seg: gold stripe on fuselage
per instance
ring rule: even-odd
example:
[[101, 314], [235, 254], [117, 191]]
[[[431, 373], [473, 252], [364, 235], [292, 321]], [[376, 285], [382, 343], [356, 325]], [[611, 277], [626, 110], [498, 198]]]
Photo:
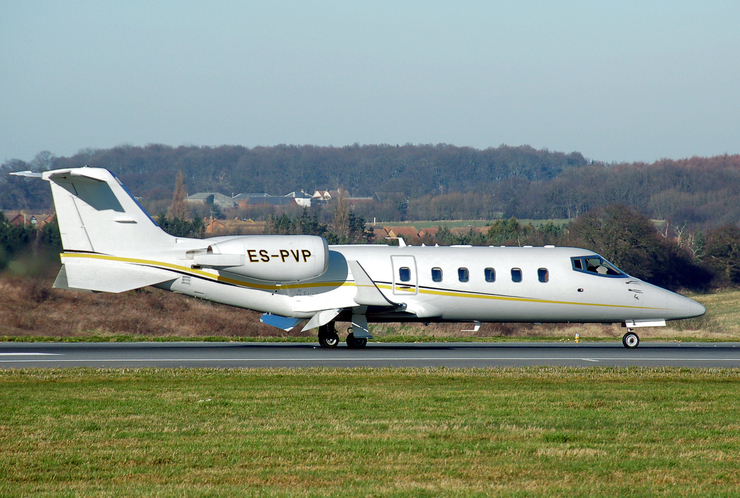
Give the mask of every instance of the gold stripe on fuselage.
[[[257, 290], [274, 291], [288, 289], [333, 288], [348, 286], [355, 286], [355, 282], [339, 281], [332, 281], [305, 283], [283, 284], [263, 284], [248, 282], [210, 273], [206, 271], [166, 262], [133, 258], [120, 257], [93, 253], [61, 253], [60, 258], [81, 258], [128, 263], [175, 271], [189, 275], [203, 278], [213, 281]], [[661, 308], [620, 305], [610, 304], [547, 300], [515, 296], [509, 296], [486, 294], [481, 293], [419, 287], [419, 294], [449, 297], [517, 302], [525, 302], [541, 304], [553, 304], [633, 309], [661, 309]], [[376, 283], [377, 287], [384, 290], [393, 290], [392, 286], [387, 283]]]

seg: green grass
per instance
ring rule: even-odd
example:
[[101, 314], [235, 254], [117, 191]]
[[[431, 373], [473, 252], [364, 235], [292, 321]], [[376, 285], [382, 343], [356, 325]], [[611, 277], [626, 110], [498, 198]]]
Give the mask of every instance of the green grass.
[[483, 370], [414, 369], [198, 370], [0, 370], [0, 496], [540, 496], [684, 496], [689, 495], [736, 496], [740, 473], [740, 372], [736, 370], [535, 368]]

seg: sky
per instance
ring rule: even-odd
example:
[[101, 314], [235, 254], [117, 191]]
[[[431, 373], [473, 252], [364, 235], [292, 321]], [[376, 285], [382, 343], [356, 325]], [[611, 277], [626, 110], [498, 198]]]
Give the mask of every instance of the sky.
[[480, 148], [524, 145], [568, 153], [576, 151], [595, 161], [628, 162], [740, 153], [740, 1], [496, 1], [374, 1], [273, 0], [269, 1], [3, 0], [0, 4], [0, 163], [15, 158], [29, 161], [42, 151], [68, 157], [83, 149], [155, 143], [198, 146], [304, 144], [339, 147], [354, 144], [448, 144]]

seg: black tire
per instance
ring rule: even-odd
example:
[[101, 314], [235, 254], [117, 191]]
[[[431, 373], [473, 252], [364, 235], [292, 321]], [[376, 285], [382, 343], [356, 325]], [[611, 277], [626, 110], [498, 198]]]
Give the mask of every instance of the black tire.
[[319, 336], [319, 342], [321, 346], [326, 348], [337, 347], [338, 343], [339, 343], [339, 339], [338, 335], [334, 334], [333, 336]]
[[636, 348], [639, 344], [640, 340], [637, 334], [631, 331], [625, 334], [622, 339], [623, 344], [625, 348], [632, 349]]
[[354, 349], [359, 348], [364, 348], [367, 344], [367, 338], [356, 338], [351, 332], [347, 337], [347, 346]]
[[333, 326], [325, 325], [319, 327], [319, 334], [318, 338], [321, 346], [326, 348], [337, 347], [339, 343], [339, 338]]

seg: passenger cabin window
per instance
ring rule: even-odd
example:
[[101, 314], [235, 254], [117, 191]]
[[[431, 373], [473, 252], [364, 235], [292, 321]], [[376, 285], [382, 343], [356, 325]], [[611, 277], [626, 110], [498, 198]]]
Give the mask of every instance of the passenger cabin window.
[[466, 268], [458, 268], [458, 277], [460, 282], [468, 282], [469, 280], [469, 270]]
[[599, 256], [586, 256], [584, 257], [577, 257], [571, 258], [573, 267], [574, 270], [586, 273], [610, 277], [627, 277], [627, 275], [609, 262]]
[[512, 281], [516, 283], [522, 282], [522, 270], [519, 268], [513, 268], [512, 267], [511, 272]]
[[545, 268], [539, 268], [538, 271], [538, 278], [539, 282], [545, 283], [549, 281], [549, 271]]
[[432, 275], [432, 280], [435, 282], [440, 282], [442, 281], [443, 273], [441, 268], [437, 267], [434, 268], [433, 267], [431, 271]]
[[484, 273], [486, 282], [495, 282], [496, 276], [495, 270], [494, 269], [489, 267], [490, 268], [485, 268]]
[[407, 282], [411, 280], [411, 273], [410, 268], [406, 267], [401, 267], [399, 270], [399, 277], [400, 281], [405, 282]]

